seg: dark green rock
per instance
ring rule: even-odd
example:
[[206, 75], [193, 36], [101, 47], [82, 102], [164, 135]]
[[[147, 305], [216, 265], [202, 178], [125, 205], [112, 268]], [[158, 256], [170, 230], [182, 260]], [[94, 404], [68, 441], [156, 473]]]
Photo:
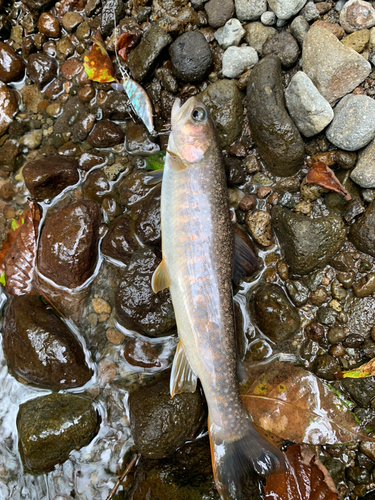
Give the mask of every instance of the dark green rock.
[[370, 332], [375, 323], [375, 300], [372, 296], [361, 298], [351, 295], [345, 300], [344, 311], [348, 317], [347, 328], [348, 326], [350, 332], [359, 334], [363, 336]]
[[358, 405], [362, 407], [367, 407], [375, 396], [375, 377], [366, 377], [368, 378], [356, 379], [352, 379], [348, 378], [341, 381], [341, 385]]
[[173, 398], [170, 396], [169, 377], [164, 377], [163, 379], [155, 383], [139, 389], [132, 393], [129, 398], [130, 423], [132, 434], [136, 448], [144, 457], [156, 459], [164, 458], [172, 453], [189, 439], [204, 411], [202, 399], [199, 392], [177, 394]]
[[[341, 214], [347, 207], [349, 202], [345, 200], [343, 196], [337, 193], [330, 192], [325, 195], [325, 201], [327, 208], [336, 213]], [[353, 199], [358, 199], [360, 196], [360, 192], [358, 187], [350, 178], [350, 171], [342, 169], [334, 173], [338, 179], [344, 187], [349, 193]]]
[[285, 258], [293, 273], [300, 274], [307, 274], [316, 269], [324, 267], [343, 245], [346, 239], [346, 227], [344, 221], [338, 215], [333, 215], [312, 219], [304, 215], [295, 213], [287, 209], [276, 206], [272, 210], [272, 224], [278, 237], [285, 254]]
[[314, 371], [317, 376], [326, 380], [335, 380], [334, 374], [340, 370], [340, 366], [334, 357], [328, 354], [323, 354], [319, 356], [318, 355], [314, 363]]
[[79, 449], [89, 444], [98, 431], [100, 422], [99, 417], [90, 400], [77, 395], [56, 393], [27, 401], [20, 406], [17, 418], [17, 427], [19, 438], [19, 450], [26, 472], [47, 472], [52, 470], [56, 464], [60, 464], [67, 460], [71, 451]]
[[351, 481], [356, 484], [367, 484], [371, 482], [370, 475], [369, 471], [366, 468], [358, 466], [353, 466], [355, 467], [349, 467], [346, 471], [347, 478]]
[[375, 202], [372, 202], [368, 207], [363, 215], [361, 215], [357, 221], [351, 226], [349, 233], [349, 238], [351, 242], [355, 245], [357, 249], [374, 257], [375, 255]]
[[25, 295], [12, 298], [5, 315], [3, 331], [3, 346], [8, 365], [13, 373], [25, 380], [37, 386], [60, 390], [82, 386], [92, 377], [93, 373], [86, 363], [82, 346], [75, 336], [68, 328], [65, 323], [54, 314], [51, 309], [44, 305], [38, 296]]
[[362, 428], [368, 433], [371, 432], [375, 432], [375, 410], [372, 408], [364, 408], [356, 407], [353, 411], [356, 416], [359, 420]]
[[332, 326], [335, 324], [338, 313], [333, 309], [330, 307], [320, 307], [317, 312], [317, 321], [328, 326]]
[[254, 318], [261, 331], [274, 342], [282, 341], [290, 338], [299, 329], [300, 321], [296, 308], [290, 303], [281, 287], [274, 284], [264, 284], [257, 292], [254, 298], [253, 307]]
[[286, 110], [282, 82], [282, 75], [280, 59], [274, 55], [268, 55], [253, 67], [247, 87], [247, 107], [250, 129], [260, 155], [268, 170], [275, 175], [286, 177], [297, 172], [304, 162], [304, 144], [300, 134]]

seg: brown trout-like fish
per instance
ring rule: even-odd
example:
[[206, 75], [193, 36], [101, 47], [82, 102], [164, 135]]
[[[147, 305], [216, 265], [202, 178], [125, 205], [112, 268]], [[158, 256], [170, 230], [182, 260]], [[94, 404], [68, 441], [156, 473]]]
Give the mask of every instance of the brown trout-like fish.
[[214, 126], [206, 108], [197, 98], [192, 97], [181, 108], [179, 98], [174, 104], [172, 111], [172, 129], [169, 140], [162, 185], [161, 210], [163, 260], [153, 276], [152, 285], [155, 292], [169, 287], [173, 303], [179, 335], [179, 340], [171, 375], [171, 395], [186, 391], [194, 392], [199, 377], [209, 408], [209, 431], [215, 480], [217, 488], [222, 498], [239, 500], [243, 498], [242, 487], [247, 475], [256, 472], [263, 477], [283, 462], [282, 454], [258, 434], [241, 402], [238, 387], [236, 350], [234, 332], [232, 284], [234, 241], [229, 212], [226, 181], [221, 152], [217, 142]]

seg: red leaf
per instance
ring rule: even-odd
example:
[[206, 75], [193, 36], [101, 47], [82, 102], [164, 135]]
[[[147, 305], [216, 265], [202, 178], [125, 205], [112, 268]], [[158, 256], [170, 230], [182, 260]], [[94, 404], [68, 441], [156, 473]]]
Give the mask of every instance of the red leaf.
[[333, 171], [332, 171], [324, 162], [320, 161], [313, 164], [307, 173], [306, 178], [306, 182], [315, 184], [338, 193], [344, 196], [345, 200], [349, 200], [352, 198], [348, 192], [336, 177]]
[[286, 471], [271, 473], [267, 480], [265, 488], [265, 500], [338, 500], [337, 492], [332, 479], [327, 470], [315, 456], [308, 452], [302, 451], [300, 445], [293, 445], [284, 453], [286, 461]]
[[127, 60], [127, 55], [136, 44], [138, 42], [139, 38], [136, 34], [125, 32], [123, 33], [122, 33], [118, 39], [116, 48], [120, 57], [125, 61]]
[[40, 218], [40, 207], [29, 200], [29, 209], [25, 212], [24, 223], [20, 228], [14, 243], [12, 247], [4, 259], [6, 285], [5, 286], [7, 292], [13, 295], [23, 295], [34, 291], [33, 281], [35, 266], [35, 259], [37, 247], [37, 241]]

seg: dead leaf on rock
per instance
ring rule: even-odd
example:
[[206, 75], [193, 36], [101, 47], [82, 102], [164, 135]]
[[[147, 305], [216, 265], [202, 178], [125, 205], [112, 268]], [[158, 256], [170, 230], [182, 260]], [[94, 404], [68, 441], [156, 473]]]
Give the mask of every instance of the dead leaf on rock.
[[363, 440], [372, 440], [360, 427], [346, 404], [330, 389], [313, 374], [299, 367], [276, 361], [270, 363], [246, 367], [249, 378], [248, 382], [239, 386], [243, 403], [257, 426], [283, 439], [298, 443], [318, 445], [331, 444], [341, 444]]
[[336, 372], [335, 377], [340, 379], [347, 378], [364, 378], [368, 377], [373, 376], [375, 375], [375, 358], [371, 359], [371, 360], [357, 368], [353, 370]]
[[337, 178], [332, 170], [322, 161], [318, 161], [312, 165], [307, 173], [306, 178], [306, 182], [314, 184], [338, 193], [344, 196], [345, 200], [349, 201], [351, 197], [347, 190], [344, 187]]
[[265, 500], [338, 500], [338, 495], [332, 479], [327, 470], [321, 462], [316, 459], [314, 455], [304, 450], [297, 444], [288, 448], [284, 454], [286, 463], [286, 471], [271, 473], [264, 488], [265, 494]]

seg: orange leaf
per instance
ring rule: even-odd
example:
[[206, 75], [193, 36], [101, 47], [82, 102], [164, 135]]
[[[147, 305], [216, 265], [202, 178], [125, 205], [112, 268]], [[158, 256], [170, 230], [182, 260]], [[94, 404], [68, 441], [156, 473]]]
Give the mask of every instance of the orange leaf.
[[4, 269], [4, 260], [6, 256], [9, 252], [13, 245], [21, 228], [24, 221], [24, 214], [17, 219], [12, 219], [12, 225], [8, 233], [7, 238], [2, 244], [0, 252], [0, 274]]
[[131, 33], [123, 32], [118, 39], [116, 48], [120, 57], [125, 61], [127, 60], [127, 55], [136, 44], [139, 38], [135, 34]]
[[90, 80], [105, 83], [116, 81], [113, 64], [106, 50], [102, 38], [98, 32], [93, 39], [93, 45], [89, 54], [84, 56], [84, 61], [83, 63], [85, 71]]
[[344, 196], [345, 200], [349, 200], [352, 198], [348, 192], [336, 177], [333, 171], [332, 171], [324, 162], [320, 161], [313, 164], [307, 173], [305, 182], [315, 184], [338, 193]]

